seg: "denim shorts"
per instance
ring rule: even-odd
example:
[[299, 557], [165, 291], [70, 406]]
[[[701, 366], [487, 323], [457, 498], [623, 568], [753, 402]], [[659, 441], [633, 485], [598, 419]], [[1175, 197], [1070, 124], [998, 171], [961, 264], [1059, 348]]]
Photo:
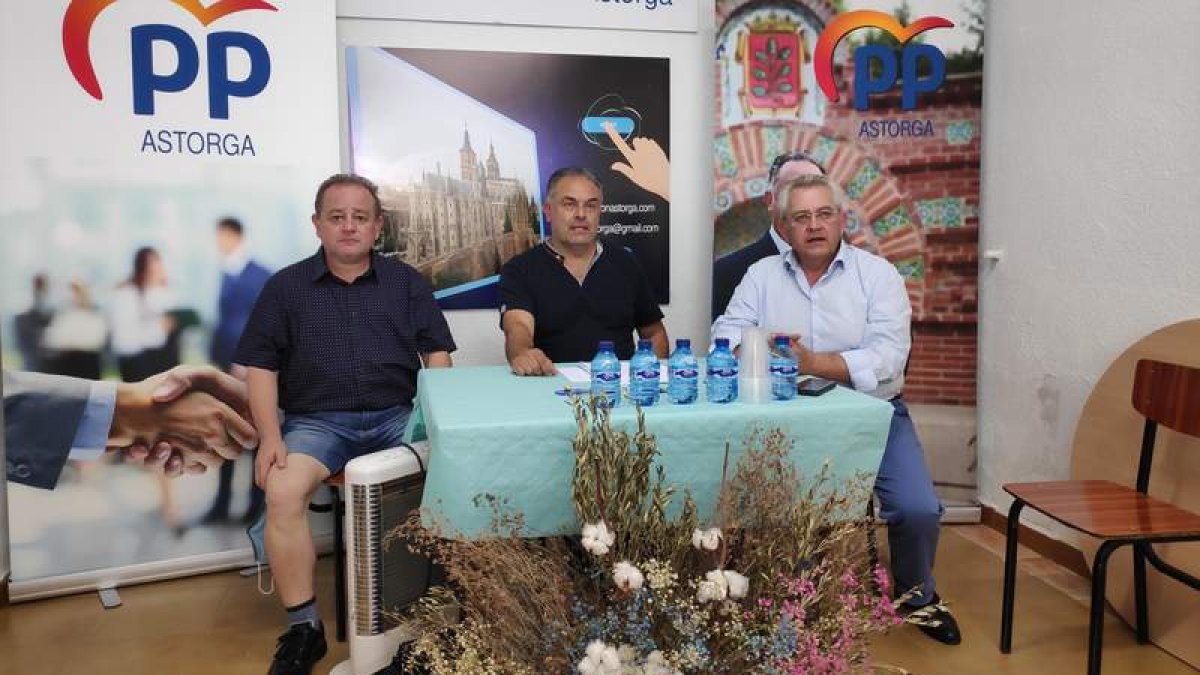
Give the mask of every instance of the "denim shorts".
[[333, 474], [341, 471], [347, 462], [356, 457], [400, 445], [411, 413], [411, 406], [404, 405], [377, 411], [339, 411], [286, 414], [282, 426], [283, 440], [289, 452], [308, 455], [320, 462]]

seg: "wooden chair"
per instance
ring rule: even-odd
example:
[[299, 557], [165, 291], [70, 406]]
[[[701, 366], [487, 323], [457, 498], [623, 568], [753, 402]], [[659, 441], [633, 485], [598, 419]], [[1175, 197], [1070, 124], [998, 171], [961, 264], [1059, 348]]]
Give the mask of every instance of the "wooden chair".
[[1145, 564], [1148, 560], [1159, 572], [1200, 591], [1200, 580], [1165, 562], [1155, 552], [1151, 544], [1184, 541], [1200, 541], [1200, 516], [1147, 495], [1157, 428], [1160, 424], [1180, 433], [1200, 438], [1200, 369], [1150, 360], [1141, 360], [1137, 363], [1132, 395], [1132, 406], [1146, 418], [1135, 489], [1102, 480], [1055, 481], [1034, 483], [1009, 483], [1002, 487], [1015, 498], [1008, 513], [1000, 644], [1001, 653], [1011, 653], [1019, 516], [1026, 504], [1071, 528], [1102, 540], [1093, 563], [1087, 672], [1092, 675], [1100, 674], [1107, 564], [1111, 553], [1122, 546], [1132, 545], [1137, 639], [1143, 644], [1149, 641]]

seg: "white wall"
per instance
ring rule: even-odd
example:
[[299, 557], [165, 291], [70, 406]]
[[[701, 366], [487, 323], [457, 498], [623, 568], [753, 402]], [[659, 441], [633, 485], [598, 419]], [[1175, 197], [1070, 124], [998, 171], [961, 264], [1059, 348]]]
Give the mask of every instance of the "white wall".
[[[712, 70], [711, 66], [713, 9], [710, 1], [701, 3], [702, 33], [639, 32], [607, 29], [573, 29], [400, 21], [338, 19], [339, 47], [354, 45], [417, 48], [465, 48], [484, 50], [669, 57], [671, 89], [670, 154], [672, 168], [670, 254], [671, 302], [662, 308], [670, 337], [689, 337], [703, 345], [708, 339], [712, 235]], [[503, 340], [497, 310], [461, 310], [446, 313], [458, 350], [453, 357], [458, 365], [504, 364]], [[346, 111], [345, 89], [342, 85], [342, 111]], [[350, 164], [343, 144], [343, 166]], [[347, 138], [343, 113], [343, 139]]]
[[[980, 274], [979, 481], [981, 502], [1005, 512], [1010, 502], [1000, 487], [1004, 482], [1068, 478], [1074, 429], [1090, 391], [1111, 362], [1137, 339], [1163, 326], [1200, 315], [1200, 99], [1199, 57], [1200, 3], [1190, 0], [1136, 3], [1125, 0], [992, 0], [987, 7], [981, 249], [1004, 249], [1004, 260]], [[1059, 538], [1068, 538], [1063, 528], [1030, 514], [1033, 525]]]

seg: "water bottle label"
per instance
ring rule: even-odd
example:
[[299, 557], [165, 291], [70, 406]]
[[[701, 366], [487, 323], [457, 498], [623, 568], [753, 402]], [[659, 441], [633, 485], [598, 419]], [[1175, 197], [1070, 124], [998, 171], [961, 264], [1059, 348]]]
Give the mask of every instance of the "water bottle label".
[[711, 375], [715, 377], [732, 378], [737, 375], [737, 370], [734, 368], [714, 368], [710, 370]]
[[646, 380], [659, 380], [659, 372], [656, 370], [645, 369], [636, 371], [635, 376], [636, 378]]
[[673, 371], [674, 377], [681, 378], [693, 379], [698, 377], [698, 369], [682, 368]]
[[791, 376], [797, 374], [798, 368], [792, 365], [778, 365], [769, 367], [769, 372], [772, 374], [776, 374], [786, 376]]
[[596, 380], [607, 383], [618, 381], [620, 378], [620, 374], [611, 372], [596, 372], [593, 376]]

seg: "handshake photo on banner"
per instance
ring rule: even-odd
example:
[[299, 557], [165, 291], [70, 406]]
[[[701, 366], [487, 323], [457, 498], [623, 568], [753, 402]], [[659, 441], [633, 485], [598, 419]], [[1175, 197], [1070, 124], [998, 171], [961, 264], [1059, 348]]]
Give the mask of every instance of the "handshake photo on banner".
[[32, 372], [3, 370], [3, 390], [8, 480], [40, 488], [53, 489], [68, 459], [95, 460], [106, 452], [122, 452], [128, 461], [143, 463], [146, 467], [169, 476], [203, 472], [258, 446], [258, 435], [250, 420], [245, 382], [210, 366], [178, 366], [136, 382], [110, 382]]

